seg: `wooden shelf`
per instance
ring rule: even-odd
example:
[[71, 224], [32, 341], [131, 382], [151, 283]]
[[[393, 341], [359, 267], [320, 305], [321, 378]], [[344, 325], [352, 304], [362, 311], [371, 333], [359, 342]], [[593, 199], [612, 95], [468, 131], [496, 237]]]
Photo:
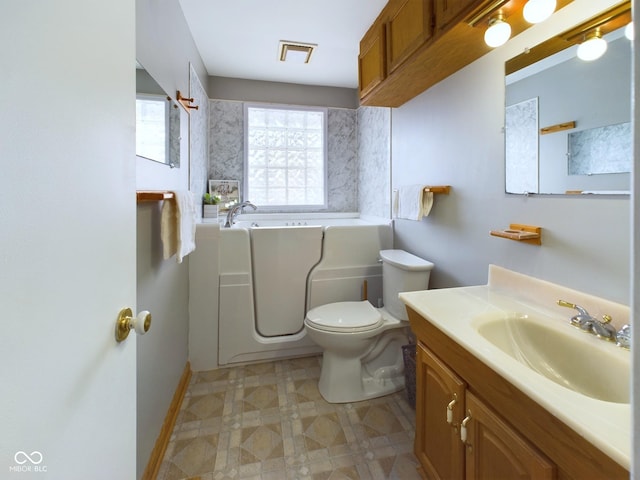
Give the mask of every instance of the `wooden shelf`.
[[149, 202], [153, 202], [173, 199], [174, 197], [173, 192], [165, 191], [137, 191], [136, 194], [137, 199], [137, 203]]
[[491, 230], [489, 235], [532, 244], [541, 245], [541, 227], [518, 224], [510, 224], [509, 228], [504, 230]]

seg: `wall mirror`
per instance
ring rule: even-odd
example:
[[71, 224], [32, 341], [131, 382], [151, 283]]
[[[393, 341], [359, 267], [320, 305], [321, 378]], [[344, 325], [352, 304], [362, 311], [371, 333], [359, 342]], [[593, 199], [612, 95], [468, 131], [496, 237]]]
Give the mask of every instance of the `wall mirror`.
[[[506, 192], [514, 194], [629, 194], [632, 159], [631, 108], [631, 41], [623, 34], [631, 19], [630, 2], [627, 1], [507, 61], [505, 65], [505, 170]], [[607, 43], [605, 54], [595, 60], [585, 61], [577, 57], [578, 46], [587, 39], [600, 35]]]
[[160, 86], [138, 61], [136, 64], [136, 156], [165, 164], [172, 168], [180, 166], [180, 143], [181, 131], [180, 126], [181, 108]]

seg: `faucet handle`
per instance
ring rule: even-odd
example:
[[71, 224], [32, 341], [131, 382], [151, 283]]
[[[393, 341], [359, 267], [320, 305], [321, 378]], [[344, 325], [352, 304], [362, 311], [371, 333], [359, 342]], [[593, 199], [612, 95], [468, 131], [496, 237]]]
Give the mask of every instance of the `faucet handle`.
[[616, 334], [616, 345], [622, 348], [630, 349], [631, 339], [631, 326], [627, 324], [622, 327]]

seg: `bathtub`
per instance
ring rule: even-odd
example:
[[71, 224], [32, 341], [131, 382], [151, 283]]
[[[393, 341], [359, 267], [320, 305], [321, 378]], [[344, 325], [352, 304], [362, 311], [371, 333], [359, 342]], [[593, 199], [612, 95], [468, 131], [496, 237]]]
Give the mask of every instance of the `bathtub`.
[[378, 258], [380, 249], [392, 248], [392, 230], [390, 221], [373, 221], [343, 214], [328, 216], [312, 216], [256, 215], [240, 215], [234, 227], [219, 229], [218, 365], [222, 365], [308, 355], [322, 351], [306, 334], [303, 322], [307, 311], [315, 306], [332, 302], [362, 299], [365, 279], [367, 284], [367, 298], [377, 307], [382, 301], [382, 273]]

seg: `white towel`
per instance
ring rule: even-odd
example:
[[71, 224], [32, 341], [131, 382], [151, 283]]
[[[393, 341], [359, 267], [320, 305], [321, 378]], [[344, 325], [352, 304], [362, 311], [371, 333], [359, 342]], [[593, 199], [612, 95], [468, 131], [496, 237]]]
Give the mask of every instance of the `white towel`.
[[194, 196], [190, 191], [174, 191], [174, 200], [165, 200], [162, 208], [161, 217], [161, 237], [163, 244], [163, 254], [165, 260], [176, 254], [177, 262], [181, 263], [183, 258], [195, 249], [196, 214]]
[[427, 186], [418, 184], [400, 187], [395, 191], [393, 208], [394, 218], [406, 219], [419, 221], [425, 216], [429, 215], [433, 202], [433, 193], [424, 191]]

